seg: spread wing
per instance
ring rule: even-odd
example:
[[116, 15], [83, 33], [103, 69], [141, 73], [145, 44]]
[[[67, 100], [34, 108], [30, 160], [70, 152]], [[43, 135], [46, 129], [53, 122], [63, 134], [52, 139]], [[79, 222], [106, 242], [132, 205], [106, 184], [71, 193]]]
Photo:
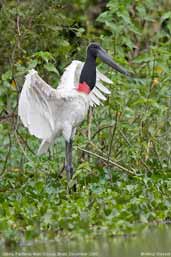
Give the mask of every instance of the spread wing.
[[[79, 80], [82, 68], [83, 68], [84, 63], [76, 60], [74, 60], [70, 65], [66, 67], [65, 71], [62, 76], [58, 87], [57, 90], [57, 91], [64, 90], [64, 89], [71, 92], [74, 88], [75, 90], [79, 83]], [[105, 94], [110, 94], [110, 91], [101, 83], [104, 82], [110, 84], [113, 82], [104, 75], [97, 69], [96, 78], [96, 84], [92, 91], [91, 91], [89, 95], [90, 101], [90, 105], [92, 106], [96, 105], [100, 105], [102, 101], [106, 100]]]
[[54, 132], [55, 125], [54, 120], [55, 109], [56, 107], [55, 102], [57, 98], [56, 90], [47, 84], [38, 74], [35, 70], [31, 70], [27, 76], [20, 95], [18, 109], [18, 113], [25, 127], [27, 127], [30, 133], [41, 139], [46, 139], [50, 137]]
[[[41, 139], [46, 139], [51, 137], [55, 132], [55, 114], [58, 107], [61, 103], [60, 100], [62, 99], [66, 100], [71, 97], [77, 97], [76, 90], [75, 90], [79, 83], [79, 79], [81, 72], [84, 63], [79, 61], [74, 60], [66, 69], [62, 76], [58, 88], [54, 89], [43, 80], [38, 74], [36, 70], [31, 70], [27, 76], [20, 95], [18, 109], [18, 113], [25, 127], [27, 127], [30, 133]], [[89, 97], [91, 106], [98, 105], [104, 100], [106, 100], [105, 94], [110, 94], [110, 92], [101, 82], [111, 83], [113, 82], [97, 70], [96, 83], [94, 89], [90, 92]]]

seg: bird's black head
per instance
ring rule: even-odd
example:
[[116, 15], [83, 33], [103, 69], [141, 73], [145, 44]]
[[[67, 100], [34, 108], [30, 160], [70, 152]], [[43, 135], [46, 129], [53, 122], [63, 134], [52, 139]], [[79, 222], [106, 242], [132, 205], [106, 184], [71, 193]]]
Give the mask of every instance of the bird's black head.
[[114, 69], [123, 74], [127, 76], [130, 76], [130, 73], [121, 67], [116, 63], [112, 60], [112, 59], [102, 47], [97, 43], [91, 43], [88, 45], [87, 52], [87, 59], [92, 60], [96, 60], [97, 57], [99, 57], [102, 61], [110, 66]]
[[91, 91], [94, 87], [96, 82], [96, 59], [97, 57], [101, 59], [103, 62], [107, 64], [115, 70], [127, 76], [130, 76], [130, 73], [121, 67], [116, 63], [112, 60], [112, 59], [107, 53], [99, 44], [95, 43], [91, 43], [88, 45], [87, 52], [87, 57], [85, 63], [81, 72], [80, 79], [80, 83], [82, 83], [86, 82], [90, 89]]
[[95, 59], [98, 55], [98, 51], [102, 49], [101, 48], [99, 44], [97, 43], [90, 43], [87, 48], [87, 55], [90, 55], [94, 57]]

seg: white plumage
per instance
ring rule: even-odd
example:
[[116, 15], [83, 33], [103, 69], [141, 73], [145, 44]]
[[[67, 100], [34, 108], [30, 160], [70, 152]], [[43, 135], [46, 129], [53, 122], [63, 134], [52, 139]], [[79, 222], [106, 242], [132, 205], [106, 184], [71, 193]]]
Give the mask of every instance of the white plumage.
[[101, 82], [111, 83], [113, 82], [97, 70], [96, 84], [92, 91], [88, 94], [77, 91], [80, 76], [84, 63], [79, 61], [74, 60], [64, 71], [57, 89], [54, 89], [41, 78], [35, 70], [31, 70], [26, 77], [19, 100], [18, 113], [25, 127], [27, 127], [30, 133], [38, 138], [43, 139], [37, 154], [45, 153], [54, 142], [56, 137], [63, 135], [66, 141], [69, 141], [75, 133], [76, 128], [84, 119], [87, 113], [89, 106], [99, 105], [102, 101], [106, 100], [105, 94], [110, 94], [110, 92]]

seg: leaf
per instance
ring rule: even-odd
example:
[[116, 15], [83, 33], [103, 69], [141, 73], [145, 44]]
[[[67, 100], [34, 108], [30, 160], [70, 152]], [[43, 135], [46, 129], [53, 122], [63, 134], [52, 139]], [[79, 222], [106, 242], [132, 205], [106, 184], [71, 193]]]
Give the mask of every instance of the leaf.
[[171, 18], [171, 11], [165, 13], [163, 13], [165, 14], [161, 16], [161, 24], [164, 20], [169, 19]]
[[2, 79], [3, 81], [7, 81], [12, 80], [12, 72], [13, 71], [10, 70], [6, 71], [6, 72], [2, 74]]
[[39, 60], [39, 58], [43, 60], [44, 60], [47, 64], [49, 60], [54, 60], [54, 59], [51, 53], [46, 51], [41, 51], [36, 53], [32, 56], [38, 58]]
[[44, 67], [47, 71], [56, 73], [59, 77], [59, 73], [54, 64], [50, 63], [46, 63], [48, 64], [44, 64]]
[[16, 90], [16, 82], [13, 78], [11, 84], [11, 85], [14, 90]]

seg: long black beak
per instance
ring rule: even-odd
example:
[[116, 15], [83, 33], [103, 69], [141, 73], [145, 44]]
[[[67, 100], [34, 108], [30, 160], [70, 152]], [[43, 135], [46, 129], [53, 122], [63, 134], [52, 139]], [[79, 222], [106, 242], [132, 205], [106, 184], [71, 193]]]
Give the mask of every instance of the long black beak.
[[125, 75], [126, 76], [131, 76], [131, 75], [128, 71], [121, 67], [116, 63], [112, 60], [112, 58], [108, 55], [104, 49], [100, 48], [101, 49], [98, 49], [97, 57], [99, 57], [102, 61], [110, 66], [117, 71]]

